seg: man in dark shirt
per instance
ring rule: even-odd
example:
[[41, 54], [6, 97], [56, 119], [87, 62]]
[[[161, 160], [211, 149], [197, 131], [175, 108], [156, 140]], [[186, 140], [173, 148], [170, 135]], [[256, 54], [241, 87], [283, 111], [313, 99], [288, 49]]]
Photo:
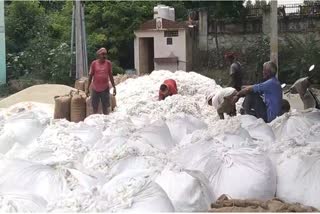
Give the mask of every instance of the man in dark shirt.
[[225, 58], [230, 66], [230, 72], [229, 70], [230, 80], [228, 86], [231, 87], [235, 88], [238, 91], [240, 91], [242, 86], [242, 78], [243, 78], [241, 66], [240, 62], [237, 61], [234, 53], [229, 53], [225, 55]]

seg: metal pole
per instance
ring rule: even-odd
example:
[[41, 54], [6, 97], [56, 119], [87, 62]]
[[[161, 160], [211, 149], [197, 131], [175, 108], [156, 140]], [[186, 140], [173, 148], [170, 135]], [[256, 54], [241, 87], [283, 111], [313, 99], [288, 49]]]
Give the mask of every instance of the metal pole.
[[78, 79], [82, 77], [83, 75], [83, 49], [82, 42], [81, 17], [81, 2], [79, 1], [75, 1], [75, 28], [76, 46], [76, 79]]
[[[271, 0], [271, 16], [270, 25], [271, 29], [270, 44], [270, 60], [276, 64], [278, 68], [278, 26], [277, 7], [277, 0]], [[278, 76], [278, 73], [277, 74]]]
[[6, 56], [5, 39], [5, 31], [4, 12], [4, 0], [0, 0], [0, 85], [2, 84], [6, 84]]
[[83, 72], [84, 70], [83, 74], [84, 76], [88, 76], [88, 64], [87, 51], [86, 38], [85, 21], [84, 7], [85, 7], [84, 3], [82, 3], [81, 11], [82, 27], [82, 34], [83, 50], [83, 61], [84, 67]]
[[71, 35], [71, 40], [70, 47], [71, 47], [70, 49], [71, 53], [70, 58], [71, 56], [70, 69], [70, 76], [71, 78], [74, 71], [73, 70], [73, 56], [74, 40], [74, 30], [75, 14], [75, 10], [74, 1], [73, 3], [72, 16], [72, 20]]

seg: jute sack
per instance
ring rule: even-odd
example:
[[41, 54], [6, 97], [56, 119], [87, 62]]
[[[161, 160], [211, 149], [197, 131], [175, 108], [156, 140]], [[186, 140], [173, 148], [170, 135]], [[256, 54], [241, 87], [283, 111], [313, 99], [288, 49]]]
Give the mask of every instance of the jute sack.
[[72, 92], [71, 96], [72, 94], [70, 109], [70, 121], [73, 122], [79, 122], [84, 120], [86, 116], [86, 97], [85, 93], [78, 90], [79, 91], [73, 92]]
[[85, 87], [84, 93], [85, 92], [87, 94], [91, 91], [88, 91], [89, 80], [90, 79], [86, 78], [84, 80], [85, 85], [84, 83]]
[[[91, 97], [90, 95], [86, 100], [86, 117], [91, 116], [89, 115], [93, 114], [92, 102]], [[103, 103], [99, 102], [98, 110], [98, 114], [102, 114], [103, 113], [102, 108], [102, 104]]]
[[82, 91], [87, 92], [88, 84], [88, 79], [87, 77], [83, 77], [75, 81], [75, 87], [77, 90], [81, 90]]
[[55, 102], [54, 113], [54, 119], [64, 119], [64, 118], [70, 121], [70, 114], [71, 98], [70, 93], [69, 95], [57, 96], [54, 97]]
[[297, 203], [293, 204], [286, 203], [281, 200], [277, 198], [275, 198], [271, 200], [264, 201], [256, 200], [248, 200], [228, 199], [227, 195], [223, 195], [219, 197], [219, 198], [215, 203], [211, 205], [211, 209], [208, 211], [213, 212], [315, 212], [318, 210], [313, 207], [305, 206]]

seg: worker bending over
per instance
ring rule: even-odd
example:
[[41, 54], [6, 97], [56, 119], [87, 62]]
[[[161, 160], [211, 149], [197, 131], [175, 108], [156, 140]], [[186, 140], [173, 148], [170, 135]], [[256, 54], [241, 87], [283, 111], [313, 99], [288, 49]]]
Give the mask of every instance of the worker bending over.
[[176, 81], [172, 79], [168, 79], [164, 81], [163, 84], [161, 84], [159, 92], [159, 100], [164, 100], [166, 97], [171, 96], [175, 94], [177, 94], [178, 90], [177, 89]]
[[[265, 122], [270, 122], [276, 118], [276, 117], [281, 115], [282, 111], [282, 89], [280, 83], [276, 77], [277, 67], [275, 63], [269, 61], [263, 64], [263, 77], [265, 81], [262, 83], [244, 87], [240, 92], [239, 91], [235, 97], [236, 101], [241, 97], [246, 97], [243, 103], [243, 108], [244, 114], [252, 115], [265, 120]], [[261, 95], [265, 96], [262, 99]]]
[[219, 114], [220, 119], [224, 119], [224, 113], [225, 113], [230, 116], [236, 116], [236, 109], [234, 96], [238, 93], [237, 92], [234, 88], [230, 87], [223, 89], [216, 94], [212, 93], [209, 93], [206, 98], [207, 102], [210, 106], [214, 106], [217, 110], [218, 116]]

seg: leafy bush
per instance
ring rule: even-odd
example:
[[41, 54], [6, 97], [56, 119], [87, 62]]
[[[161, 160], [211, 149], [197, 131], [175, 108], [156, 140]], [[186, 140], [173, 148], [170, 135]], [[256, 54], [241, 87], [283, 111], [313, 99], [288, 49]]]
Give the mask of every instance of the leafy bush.
[[308, 75], [308, 69], [312, 64], [316, 64], [316, 68], [314, 72], [316, 79], [319, 83], [320, 77], [319, 72], [317, 72], [320, 66], [320, 47], [319, 40], [316, 39], [315, 35], [311, 34], [305, 38], [301, 38], [297, 36], [288, 36], [284, 38], [284, 43], [280, 44], [279, 51], [280, 49], [279, 56], [279, 65], [280, 71], [279, 76], [280, 80], [282, 80], [288, 83], [292, 83], [299, 78]]
[[3, 97], [5, 97], [9, 95], [10, 94], [8, 85], [7, 84], [3, 84], [1, 85], [0, 86], [0, 98]]
[[47, 40], [41, 40], [41, 38], [34, 41], [32, 46], [24, 51], [17, 54], [8, 54], [7, 62], [8, 70], [8, 78], [11, 79], [26, 78], [30, 78], [46, 80], [53, 83], [70, 84], [72, 81], [69, 76], [70, 66], [70, 50], [69, 46], [65, 43], [60, 44], [58, 47], [54, 48], [46, 47], [45, 42], [46, 44]]

